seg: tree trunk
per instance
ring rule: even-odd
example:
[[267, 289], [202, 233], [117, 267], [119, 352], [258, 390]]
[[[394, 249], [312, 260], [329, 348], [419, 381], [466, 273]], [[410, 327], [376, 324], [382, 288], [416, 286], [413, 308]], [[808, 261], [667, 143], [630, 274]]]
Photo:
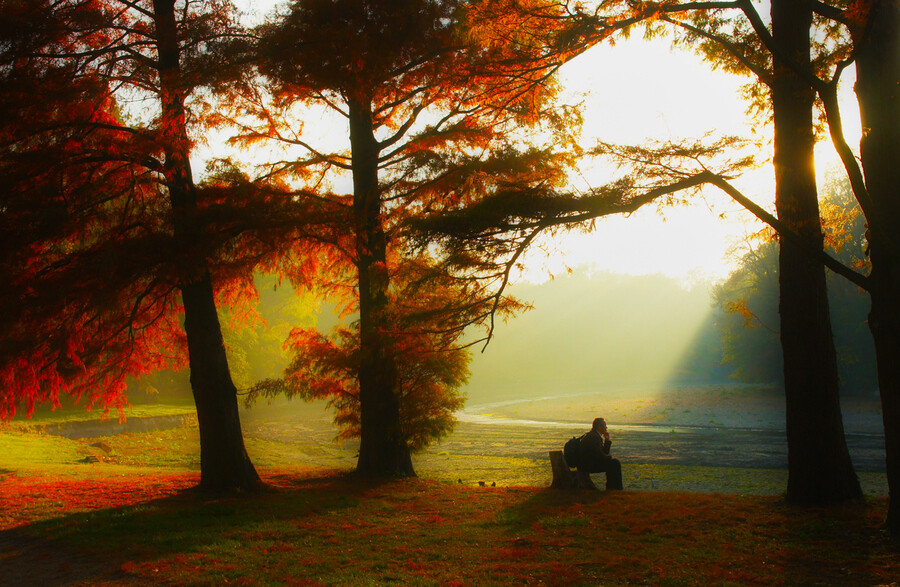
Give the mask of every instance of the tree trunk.
[[870, 255], [872, 263], [872, 287], [870, 291], [872, 303], [869, 318], [869, 325], [875, 345], [879, 388], [881, 400], [885, 441], [887, 478], [890, 498], [887, 525], [893, 537], [900, 537], [900, 505], [896, 502], [900, 493], [900, 302], [900, 265], [896, 256], [872, 242], [870, 246]]
[[185, 313], [184, 326], [188, 343], [190, 378], [197, 411], [201, 445], [201, 489], [208, 491], [248, 490], [258, 486], [260, 479], [245, 450], [239, 418], [236, 389], [231, 379], [206, 258], [198, 257], [196, 244], [201, 241], [201, 228], [195, 220], [197, 203], [189, 159], [189, 147], [180, 77], [179, 53], [173, 0], [154, 0], [154, 18], [156, 27], [160, 78], [161, 127], [169, 132], [164, 136], [165, 177], [172, 207], [175, 241], [184, 255], [180, 269], [180, 286]]
[[239, 416], [236, 389], [231, 378], [219, 322], [209, 272], [199, 280], [181, 287], [185, 314], [185, 330], [187, 335], [190, 367], [190, 379], [198, 416], [201, 452], [201, 490], [212, 492], [255, 489], [261, 482], [245, 449]]
[[900, 224], [900, 166], [897, 162], [897, 154], [900, 147], [900, 0], [874, 0], [869, 3], [866, 25], [854, 31], [857, 75], [856, 91], [860, 108], [863, 131], [860, 150], [866, 185], [871, 201], [871, 209], [867, 210], [869, 250], [872, 267], [870, 292], [872, 303], [868, 323], [875, 343], [879, 387], [882, 405], [887, 463], [887, 478], [891, 497], [887, 525], [893, 536], [900, 536], [900, 506], [896, 499], [900, 491], [900, 251], [897, 229]]
[[387, 263], [387, 238], [384, 230], [378, 182], [378, 145], [374, 135], [372, 117], [368, 100], [350, 99], [349, 114], [354, 196], [354, 211], [359, 295], [360, 345], [359, 387], [361, 440], [357, 472], [365, 477], [415, 477], [410, 452], [401, 429], [399, 401], [397, 393], [398, 375], [390, 331], [390, 311], [388, 293], [390, 279]]
[[[781, 337], [784, 366], [789, 473], [787, 501], [803, 504], [838, 503], [861, 498], [861, 489], [850, 459], [844, 434], [839, 398], [837, 366], [827, 298], [824, 266], [788, 241], [781, 239], [779, 262]], [[786, 66], [776, 61], [771, 87], [774, 118], [774, 161], [776, 185], [776, 208], [779, 219], [807, 240], [813, 251], [823, 249], [823, 239], [819, 215], [814, 164], [813, 91]], [[800, 64], [809, 64], [811, 13], [795, 0], [772, 0], [772, 23], [775, 42]]]

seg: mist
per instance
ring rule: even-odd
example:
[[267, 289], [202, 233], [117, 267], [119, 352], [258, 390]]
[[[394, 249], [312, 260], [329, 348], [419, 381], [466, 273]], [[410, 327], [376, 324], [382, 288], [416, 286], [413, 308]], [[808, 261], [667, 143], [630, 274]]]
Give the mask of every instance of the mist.
[[533, 305], [533, 309], [497, 326], [494, 338], [484, 351], [474, 353], [467, 392], [472, 402], [633, 389], [643, 395], [663, 389], [675, 380], [707, 381], [724, 377], [715, 348], [702, 354], [706, 359], [696, 364], [696, 345], [708, 327], [712, 312], [708, 284], [699, 284], [687, 289], [674, 279], [658, 275], [636, 276], [578, 271], [541, 284], [521, 284], [510, 289], [511, 294]]

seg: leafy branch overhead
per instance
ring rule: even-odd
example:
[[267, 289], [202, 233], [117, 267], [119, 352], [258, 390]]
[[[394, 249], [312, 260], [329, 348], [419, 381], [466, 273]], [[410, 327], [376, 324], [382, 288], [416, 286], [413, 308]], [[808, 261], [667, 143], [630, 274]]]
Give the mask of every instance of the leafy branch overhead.
[[[563, 170], [557, 165], [534, 166], [527, 182], [516, 182], [516, 176], [491, 175], [491, 183], [481, 187], [485, 194], [479, 201], [409, 220], [407, 224], [413, 246], [421, 250], [437, 246], [446, 269], [455, 275], [481, 284], [480, 294], [484, 300], [492, 300], [495, 311], [505, 299], [504, 291], [519, 260], [539, 234], [563, 228], [592, 229], [597, 218], [615, 214], [630, 214], [651, 202], [687, 200], [703, 186], [734, 177], [753, 164], [753, 157], [744, 153], [746, 143], [731, 137], [713, 141], [700, 141], [639, 146], [626, 146], [600, 143], [588, 152], [589, 157], [579, 161], [570, 160], [572, 165], [603, 162], [611, 169], [624, 169], [628, 173], [610, 183], [579, 193], [564, 191]], [[493, 335], [493, 315], [486, 339]]]

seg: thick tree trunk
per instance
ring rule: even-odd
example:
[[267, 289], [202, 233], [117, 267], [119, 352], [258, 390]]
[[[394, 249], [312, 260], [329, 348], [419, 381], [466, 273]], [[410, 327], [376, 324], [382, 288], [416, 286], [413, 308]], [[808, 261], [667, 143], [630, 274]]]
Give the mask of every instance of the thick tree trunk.
[[408, 446], [402, 433], [397, 389], [398, 375], [390, 332], [390, 311], [388, 293], [390, 279], [387, 264], [387, 243], [383, 224], [378, 181], [378, 146], [374, 135], [371, 111], [366, 100], [349, 100], [349, 113], [354, 195], [354, 207], [360, 314], [360, 360], [359, 373], [361, 442], [357, 468], [359, 474], [369, 477], [411, 477], [415, 475]]
[[201, 490], [212, 492], [255, 489], [261, 482], [245, 449], [239, 416], [236, 389], [231, 378], [215, 304], [212, 285], [208, 272], [199, 280], [181, 287], [185, 313], [185, 330], [187, 335], [190, 366], [190, 379], [198, 416], [201, 452]]
[[196, 245], [201, 239], [200, 228], [195, 221], [196, 197], [189, 160], [189, 149], [182, 92], [179, 83], [180, 65], [173, 0], [154, 0], [154, 7], [160, 76], [161, 128], [166, 129], [165, 144], [165, 175], [173, 211], [174, 235], [179, 247], [185, 254], [181, 269], [180, 285], [185, 313], [184, 326], [188, 343], [190, 378], [197, 411], [201, 445], [201, 490], [212, 491], [250, 490], [257, 486], [260, 480], [245, 450], [239, 418], [236, 389], [231, 379], [206, 258], [196, 258]]
[[900, 0], [871, 0], [865, 25], [854, 31], [857, 74], [856, 91], [859, 103], [863, 130], [860, 151], [867, 189], [871, 202], [866, 211], [869, 227], [870, 256], [872, 267], [870, 292], [872, 303], [869, 322], [875, 345], [885, 435], [888, 485], [891, 497], [887, 523], [893, 536], [900, 536], [900, 505], [896, 502], [900, 491], [900, 248], [897, 228], [900, 224], [900, 166], [896, 160], [900, 146]]
[[[838, 503], [863, 497], [846, 445], [839, 400], [837, 365], [829, 313], [824, 268], [821, 263], [782, 238], [779, 263], [781, 335], [784, 366], [789, 473], [787, 499], [792, 503], [813, 504]], [[774, 161], [776, 184], [776, 208], [779, 219], [807, 240], [812, 250], [822, 250], [823, 239], [819, 215], [814, 164], [813, 91], [786, 66], [776, 63], [771, 87], [774, 113]], [[811, 13], [795, 0], [772, 0], [773, 36], [780, 47], [801, 64], [809, 63], [809, 36]]]
[[873, 242], [870, 246], [872, 266], [871, 310], [869, 316], [869, 325], [874, 340], [878, 370], [878, 381], [881, 399], [885, 440], [887, 478], [890, 497], [887, 525], [893, 537], [900, 537], [900, 504], [896, 501], [900, 495], [900, 301], [900, 265], [896, 256], [884, 251]]

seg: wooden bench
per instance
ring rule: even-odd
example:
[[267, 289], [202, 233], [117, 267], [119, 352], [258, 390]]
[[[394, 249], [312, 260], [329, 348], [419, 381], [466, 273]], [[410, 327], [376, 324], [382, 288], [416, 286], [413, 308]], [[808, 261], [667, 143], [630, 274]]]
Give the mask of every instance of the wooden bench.
[[590, 477], [589, 474], [572, 469], [566, 461], [561, 450], [552, 450], [549, 453], [553, 479], [551, 485], [552, 488], [565, 489], [575, 489], [579, 488], [590, 489], [597, 489]]

